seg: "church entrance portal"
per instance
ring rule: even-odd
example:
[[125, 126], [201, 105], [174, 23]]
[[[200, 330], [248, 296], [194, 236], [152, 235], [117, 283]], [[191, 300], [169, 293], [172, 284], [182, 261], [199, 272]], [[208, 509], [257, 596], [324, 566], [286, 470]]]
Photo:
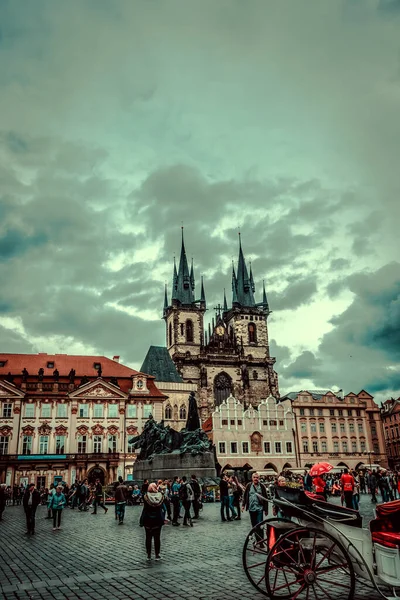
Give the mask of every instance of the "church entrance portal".
[[93, 485], [98, 478], [103, 486], [105, 483], [105, 473], [103, 469], [99, 467], [93, 467], [93, 468], [89, 470], [87, 477], [88, 477], [88, 483]]

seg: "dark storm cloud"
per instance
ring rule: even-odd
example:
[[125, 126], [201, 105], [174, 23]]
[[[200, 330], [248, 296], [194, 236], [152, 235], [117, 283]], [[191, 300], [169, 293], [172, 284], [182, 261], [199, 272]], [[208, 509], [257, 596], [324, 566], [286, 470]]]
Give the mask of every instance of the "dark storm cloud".
[[30, 236], [27, 236], [20, 231], [14, 230], [9, 230], [3, 236], [0, 232], [0, 260], [6, 260], [14, 256], [26, 253], [33, 247], [44, 246], [48, 241], [48, 236], [41, 232]]
[[309, 379], [313, 380], [319, 372], [321, 365], [321, 361], [316, 358], [313, 352], [307, 351], [303, 351], [288, 367], [282, 369], [282, 373], [285, 378], [292, 379]]
[[317, 292], [317, 278], [312, 276], [305, 276], [299, 281], [293, 283], [285, 288], [284, 292], [278, 293], [273, 293], [269, 294], [269, 301], [271, 305], [276, 307], [280, 310], [292, 310], [302, 305], [310, 302], [315, 296]]

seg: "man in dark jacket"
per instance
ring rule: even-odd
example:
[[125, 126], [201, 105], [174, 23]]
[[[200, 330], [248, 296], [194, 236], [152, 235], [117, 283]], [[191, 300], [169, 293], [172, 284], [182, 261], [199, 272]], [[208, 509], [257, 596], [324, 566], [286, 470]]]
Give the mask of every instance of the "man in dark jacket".
[[[252, 475], [252, 482], [248, 483], [243, 496], [242, 511], [247, 510], [249, 511], [252, 527], [254, 527], [263, 521], [263, 513], [268, 514], [268, 497], [267, 490], [264, 484], [260, 482], [259, 474], [255, 472]], [[260, 526], [255, 532], [256, 537], [260, 540], [262, 539], [262, 529]]]
[[99, 478], [96, 480], [95, 489], [95, 496], [93, 504], [93, 512], [90, 514], [94, 515], [97, 514], [97, 506], [103, 507], [105, 514], [108, 512], [108, 508], [106, 508], [103, 502], [103, 488]]
[[122, 525], [124, 520], [126, 503], [127, 503], [128, 492], [128, 488], [124, 483], [121, 476], [115, 491], [115, 498], [116, 515], [119, 521], [118, 525]]
[[24, 494], [23, 499], [23, 505], [26, 516], [27, 530], [26, 534], [35, 534], [35, 516], [37, 507], [40, 502], [40, 493], [36, 489], [34, 483], [30, 483]]
[[198, 519], [199, 517], [199, 512], [201, 501], [201, 488], [199, 483], [195, 474], [192, 474], [190, 484], [192, 488], [194, 496], [193, 503], [194, 519]]

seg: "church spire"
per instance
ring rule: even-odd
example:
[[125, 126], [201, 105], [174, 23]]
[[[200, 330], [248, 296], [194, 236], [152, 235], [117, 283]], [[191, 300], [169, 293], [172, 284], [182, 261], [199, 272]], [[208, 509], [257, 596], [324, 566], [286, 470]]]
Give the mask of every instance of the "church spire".
[[266, 293], [265, 285], [265, 281], [263, 279], [263, 298], [262, 303], [264, 310], [266, 310], [269, 314], [269, 306]]
[[255, 292], [255, 286], [253, 277], [251, 261], [250, 263], [250, 286], [253, 293]]
[[185, 305], [193, 304], [195, 300], [193, 292], [194, 290], [194, 281], [193, 266], [189, 274], [189, 270], [184, 242], [183, 227], [182, 228], [182, 237], [180, 258], [176, 281], [176, 291], [174, 297], [174, 299]]
[[173, 273], [172, 286], [171, 301], [177, 298], [176, 294], [177, 290], [177, 285], [178, 277], [176, 263], [176, 259], [174, 255], [174, 266]]
[[194, 270], [193, 261], [193, 257], [191, 261], [190, 278], [190, 282], [192, 291], [194, 291], [195, 287]]
[[201, 276], [201, 292], [200, 301], [201, 307], [206, 308], [206, 300], [205, 296], [204, 285], [203, 276]]
[[165, 282], [164, 304], [163, 310], [163, 314], [165, 317], [168, 308], [168, 304], [167, 289], [167, 285]]
[[228, 310], [226, 295], [226, 291], [224, 287], [224, 296], [223, 311], [225, 312], [229, 311]]
[[237, 291], [237, 280], [235, 272], [235, 270], [233, 262], [232, 263], [232, 305], [238, 304]]
[[[252, 283], [250, 278], [248, 274], [247, 268], [244, 257], [241, 243], [240, 232], [239, 235], [239, 254], [237, 272], [237, 300], [239, 304], [243, 307], [255, 307], [255, 302], [253, 294]], [[254, 280], [253, 285], [254, 287]]]

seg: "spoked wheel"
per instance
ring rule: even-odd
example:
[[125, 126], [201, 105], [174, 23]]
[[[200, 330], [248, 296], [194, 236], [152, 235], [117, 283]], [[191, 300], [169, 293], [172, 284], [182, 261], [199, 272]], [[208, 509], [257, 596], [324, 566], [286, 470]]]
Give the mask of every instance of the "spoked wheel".
[[355, 580], [354, 571], [350, 556], [342, 545], [330, 534], [317, 528], [299, 528], [283, 533], [276, 542], [269, 552], [265, 568], [265, 583], [268, 596], [273, 600], [282, 600], [290, 598], [292, 600], [352, 600], [354, 596]]
[[242, 555], [242, 559], [245, 572], [252, 585], [262, 594], [267, 595], [266, 590], [265, 578], [266, 574], [266, 563], [270, 550], [274, 545], [280, 534], [288, 529], [298, 528], [298, 526], [290, 521], [277, 517], [267, 519], [251, 530], [247, 536], [244, 545]]

